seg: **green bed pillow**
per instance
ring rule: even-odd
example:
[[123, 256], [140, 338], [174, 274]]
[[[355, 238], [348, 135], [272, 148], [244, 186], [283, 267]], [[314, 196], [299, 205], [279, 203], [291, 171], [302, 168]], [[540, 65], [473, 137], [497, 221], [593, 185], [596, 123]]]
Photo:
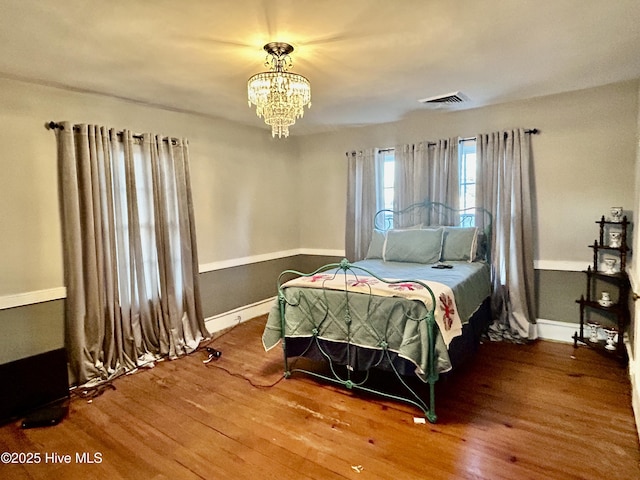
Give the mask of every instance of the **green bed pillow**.
[[385, 261], [408, 262], [429, 264], [438, 262], [440, 258], [442, 249], [443, 229], [426, 229], [392, 230], [388, 231], [384, 245], [383, 258]]
[[373, 230], [372, 237], [365, 259], [379, 259], [383, 258], [383, 253], [385, 237], [385, 232], [378, 230]]
[[476, 257], [478, 235], [478, 231], [477, 227], [444, 227], [442, 255], [442, 261], [473, 261]]

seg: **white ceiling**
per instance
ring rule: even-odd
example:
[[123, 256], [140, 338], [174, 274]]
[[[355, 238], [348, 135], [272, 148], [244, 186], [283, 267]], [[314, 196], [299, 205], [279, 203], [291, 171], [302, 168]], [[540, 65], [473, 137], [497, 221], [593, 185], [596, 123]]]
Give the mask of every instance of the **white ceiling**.
[[472, 100], [461, 107], [467, 108], [586, 88], [640, 77], [640, 0], [180, 0], [0, 0], [0, 76], [98, 93], [169, 108], [223, 118], [268, 129], [246, 103], [246, 79], [265, 68], [263, 45], [271, 41], [284, 41], [294, 46], [292, 71], [306, 76], [312, 84], [312, 108], [291, 129], [292, 136], [345, 126], [394, 121], [414, 111], [427, 108], [416, 100], [460, 90]]

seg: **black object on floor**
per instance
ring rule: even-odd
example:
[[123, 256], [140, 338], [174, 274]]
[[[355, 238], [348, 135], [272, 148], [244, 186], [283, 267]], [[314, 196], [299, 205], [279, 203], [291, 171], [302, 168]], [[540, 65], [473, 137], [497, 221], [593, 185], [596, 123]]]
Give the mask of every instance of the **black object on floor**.
[[41, 408], [34, 411], [24, 418], [21, 425], [23, 429], [50, 426], [56, 425], [62, 421], [68, 414], [68, 400], [55, 403]]

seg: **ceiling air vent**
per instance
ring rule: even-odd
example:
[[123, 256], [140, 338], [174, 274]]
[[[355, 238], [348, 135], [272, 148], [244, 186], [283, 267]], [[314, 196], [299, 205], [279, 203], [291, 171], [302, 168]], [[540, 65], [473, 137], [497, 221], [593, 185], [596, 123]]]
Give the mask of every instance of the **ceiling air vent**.
[[417, 100], [421, 103], [432, 106], [440, 107], [451, 106], [455, 106], [469, 101], [469, 99], [466, 95], [459, 91], [451, 93]]

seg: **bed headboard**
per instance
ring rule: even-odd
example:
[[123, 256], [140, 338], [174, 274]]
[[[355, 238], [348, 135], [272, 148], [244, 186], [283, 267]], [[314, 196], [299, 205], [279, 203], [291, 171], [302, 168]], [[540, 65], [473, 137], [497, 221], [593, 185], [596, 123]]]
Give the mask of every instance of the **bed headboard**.
[[489, 263], [491, 259], [490, 251], [492, 231], [492, 214], [487, 210], [480, 207], [474, 207], [463, 209], [457, 209], [442, 203], [425, 200], [425, 201], [413, 204], [401, 210], [382, 209], [377, 212], [374, 217], [374, 229], [385, 231], [396, 228], [410, 228], [418, 226], [424, 228], [431, 226], [442, 226], [479, 227], [479, 246], [484, 253], [484, 258]]

